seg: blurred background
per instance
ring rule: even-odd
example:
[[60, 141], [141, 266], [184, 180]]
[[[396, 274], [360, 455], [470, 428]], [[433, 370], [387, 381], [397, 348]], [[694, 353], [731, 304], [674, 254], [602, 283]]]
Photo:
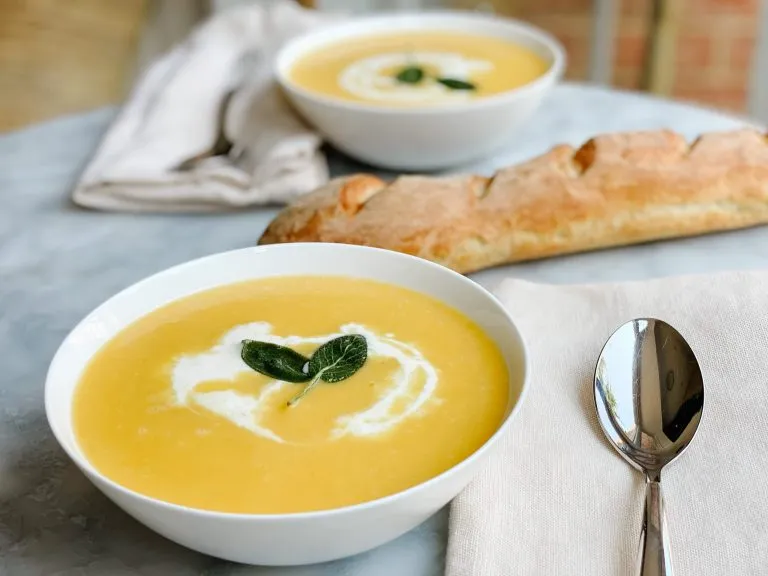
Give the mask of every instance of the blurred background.
[[[768, 51], [759, 32], [768, 18], [760, 0], [493, 0], [482, 2], [463, 0], [305, 0], [300, 3], [313, 9], [355, 12], [444, 8], [486, 10], [528, 21], [551, 32], [563, 43], [570, 56], [566, 78], [643, 91], [751, 115], [768, 122]], [[210, 13], [253, 0], [0, 0], [0, 131], [7, 131], [63, 114], [121, 102], [143, 65], [185, 37], [191, 28]]]

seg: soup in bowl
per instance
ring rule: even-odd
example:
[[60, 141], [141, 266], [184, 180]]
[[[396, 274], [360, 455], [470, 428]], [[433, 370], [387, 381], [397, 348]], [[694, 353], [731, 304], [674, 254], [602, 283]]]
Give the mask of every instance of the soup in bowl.
[[117, 294], [84, 319], [67, 337], [52, 362], [46, 384], [46, 411], [56, 438], [85, 475], [124, 510], [167, 538], [206, 554], [244, 563], [278, 565], [320, 562], [358, 553], [393, 539], [432, 515], [464, 487], [507, 427], [522, 398], [526, 379], [526, 351], [513, 323], [499, 303], [479, 285], [447, 269], [418, 258], [371, 248], [330, 244], [290, 244], [245, 249], [200, 259], [157, 274]]
[[533, 49], [506, 38], [458, 31], [436, 29], [420, 31], [408, 30], [364, 35], [322, 46], [297, 60], [288, 71], [288, 79], [298, 86], [312, 92], [353, 102], [384, 106], [422, 107], [464, 103], [509, 91], [534, 81], [546, 73], [551, 64]]
[[525, 23], [467, 11], [368, 16], [314, 31], [289, 42], [277, 55], [276, 70], [278, 81], [298, 111], [334, 145], [355, 158], [392, 169], [425, 170], [444, 168], [480, 158], [511, 142], [515, 128], [535, 111], [548, 90], [557, 82], [564, 70], [565, 54], [558, 42], [546, 33]]

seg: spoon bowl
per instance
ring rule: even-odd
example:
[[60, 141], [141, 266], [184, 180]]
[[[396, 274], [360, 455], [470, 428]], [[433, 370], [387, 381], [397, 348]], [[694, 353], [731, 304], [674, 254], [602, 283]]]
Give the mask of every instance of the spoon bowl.
[[594, 382], [594, 399], [601, 428], [613, 446], [632, 466], [645, 473], [647, 481], [645, 518], [642, 535], [638, 574], [643, 576], [672, 575], [672, 568], [668, 548], [660, 481], [662, 469], [676, 458], [690, 445], [700, 422], [703, 411], [704, 393], [702, 373], [693, 351], [679, 332], [667, 323], [653, 318], [639, 318], [626, 323], [614, 332], [603, 347], [596, 366]]

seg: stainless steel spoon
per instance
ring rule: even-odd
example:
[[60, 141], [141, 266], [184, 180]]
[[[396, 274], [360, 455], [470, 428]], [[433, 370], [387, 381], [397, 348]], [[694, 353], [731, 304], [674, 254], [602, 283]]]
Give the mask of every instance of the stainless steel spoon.
[[646, 475], [646, 500], [636, 574], [643, 576], [673, 576], [660, 480], [662, 468], [674, 460], [690, 443], [698, 427], [703, 412], [704, 390], [701, 370], [693, 352], [679, 332], [663, 321], [649, 318], [631, 320], [618, 328], [607, 341], [599, 357], [594, 378], [594, 396], [599, 422], [606, 436], [623, 457]]

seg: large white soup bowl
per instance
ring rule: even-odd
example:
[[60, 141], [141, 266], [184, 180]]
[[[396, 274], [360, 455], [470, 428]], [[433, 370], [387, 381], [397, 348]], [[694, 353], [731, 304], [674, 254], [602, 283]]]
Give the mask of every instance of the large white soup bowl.
[[[326, 561], [351, 555], [376, 547], [412, 529], [446, 504], [464, 488], [507, 431], [524, 395], [527, 375], [525, 346], [511, 318], [497, 300], [478, 284], [435, 263], [394, 252], [364, 247], [321, 243], [315, 244], [287, 244], [248, 248], [206, 257], [160, 272], [116, 294], [81, 321], [65, 339], [51, 363], [45, 386], [45, 407], [50, 426], [63, 449], [94, 485], [130, 515], [156, 532], [184, 546], [209, 555], [243, 563], [269, 565], [293, 565]], [[495, 434], [471, 456], [440, 475], [404, 491], [366, 503], [324, 511], [269, 515], [221, 513], [190, 508], [154, 499], [128, 489], [106, 477], [91, 464], [80, 449], [73, 431], [72, 411], [73, 397], [79, 378], [95, 353], [127, 325], [169, 302], [194, 293], [235, 282], [285, 275], [339, 275], [383, 281], [419, 291], [445, 302], [472, 318], [497, 343], [507, 360], [510, 377], [510, 400], [504, 420]]]

